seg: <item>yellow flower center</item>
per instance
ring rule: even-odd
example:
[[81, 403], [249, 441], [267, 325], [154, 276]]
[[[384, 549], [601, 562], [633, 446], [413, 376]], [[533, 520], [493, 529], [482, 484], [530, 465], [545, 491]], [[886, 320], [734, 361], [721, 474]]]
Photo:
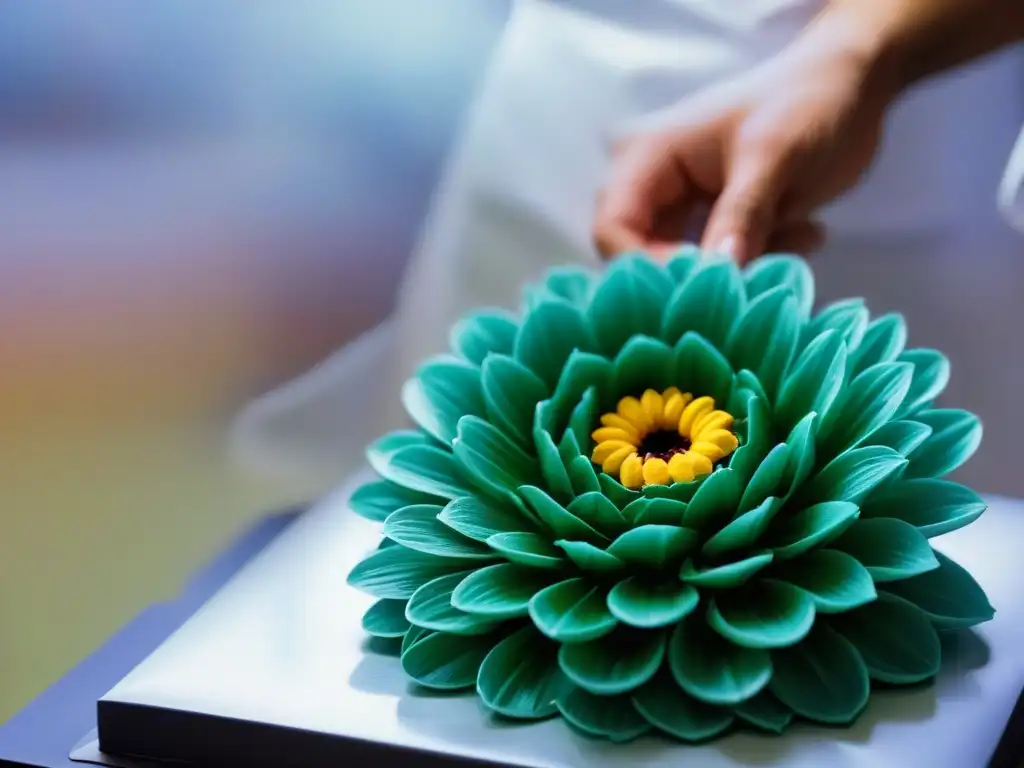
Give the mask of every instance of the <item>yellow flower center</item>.
[[591, 435], [596, 443], [591, 460], [629, 489], [637, 489], [647, 485], [667, 485], [673, 482], [689, 482], [712, 471], [714, 463], [734, 452], [738, 446], [738, 439], [732, 431], [733, 416], [725, 411], [715, 409], [714, 399], [707, 396], [696, 398], [673, 387], [660, 393], [648, 388], [639, 399], [628, 395], [619, 401], [616, 412], [602, 415], [600, 427]]

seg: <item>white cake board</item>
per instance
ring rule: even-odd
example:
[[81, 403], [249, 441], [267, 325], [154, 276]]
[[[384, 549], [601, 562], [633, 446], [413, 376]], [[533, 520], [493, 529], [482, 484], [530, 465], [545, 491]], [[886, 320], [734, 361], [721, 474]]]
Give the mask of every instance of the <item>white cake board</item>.
[[558, 719], [522, 726], [489, 718], [473, 695], [437, 696], [408, 683], [395, 657], [370, 652], [359, 619], [372, 600], [346, 585], [349, 568], [380, 542], [379, 526], [356, 517], [346, 507], [347, 487], [300, 518], [99, 703], [99, 729], [104, 751], [126, 744], [139, 756], [184, 760], [245, 758], [245, 764], [287, 764], [293, 768], [326, 764], [370, 765], [442, 765], [453, 759], [535, 768], [664, 766], [699, 765], [705, 768], [777, 764], [806, 767], [915, 766], [974, 768], [987, 765], [1024, 683], [1024, 594], [1021, 588], [1021, 543], [1024, 539], [1024, 504], [991, 498], [989, 510], [977, 523], [936, 540], [934, 545], [971, 570], [997, 608], [996, 618], [973, 634], [961, 635], [934, 687], [876, 693], [861, 719], [849, 730], [797, 724], [782, 737], [739, 731], [711, 744], [691, 747], [649, 736], [628, 745], [614, 745], [577, 735]]

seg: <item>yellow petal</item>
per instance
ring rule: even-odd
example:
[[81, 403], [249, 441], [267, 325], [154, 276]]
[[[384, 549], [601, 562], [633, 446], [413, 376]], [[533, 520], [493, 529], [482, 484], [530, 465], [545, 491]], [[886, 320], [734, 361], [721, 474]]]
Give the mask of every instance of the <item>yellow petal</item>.
[[692, 395], [681, 393], [677, 390], [669, 396], [666, 392], [664, 411], [664, 416], [661, 427], [668, 430], [676, 429], [684, 409], [692, 399]]
[[724, 457], [726, 453], [719, 445], [709, 442], [700, 441], [693, 443], [689, 449], [688, 453], [705, 456], [711, 463]]
[[637, 441], [634, 437], [634, 432], [616, 427], [603, 427], [594, 431], [591, 436], [594, 441], [598, 443], [610, 440], [615, 440], [628, 442], [634, 445]]
[[646, 414], [640, 402], [636, 397], [628, 396], [623, 398], [619, 401], [617, 410], [619, 415], [630, 422], [637, 431], [642, 435], [646, 434], [650, 430], [651, 426], [647, 420]]
[[691, 434], [694, 440], [699, 440], [702, 433], [707, 430], [718, 429], [728, 429], [733, 424], [733, 416], [727, 412], [720, 410], [714, 410], [695, 421], [691, 430]]
[[726, 454], [733, 452], [738, 446], [738, 439], [732, 432], [722, 429], [706, 430], [701, 433], [699, 442], [705, 442], [712, 443], [719, 446]]
[[619, 469], [621, 483], [626, 487], [632, 489], [639, 489], [643, 484], [643, 461], [635, 452], [625, 459]]
[[711, 472], [713, 468], [712, 462], [707, 456], [697, 453], [691, 454], [691, 461], [694, 471], [695, 477], [699, 477], [707, 474]]
[[664, 406], [664, 400], [661, 394], [652, 389], [647, 389], [643, 394], [641, 400], [641, 405], [644, 411], [647, 422], [653, 430], [659, 427], [663, 418]]
[[680, 435], [689, 438], [691, 434], [692, 427], [696, 420], [708, 413], [714, 410], [714, 399], [708, 396], [704, 396], [694, 400], [685, 407], [680, 418], [678, 425], [678, 431]]
[[674, 482], [688, 482], [693, 480], [695, 476], [694, 467], [691, 454], [687, 453], [677, 453], [671, 457], [668, 463], [669, 474]]
[[668, 388], [662, 393], [663, 399], [667, 401], [667, 400], [676, 395], [680, 395], [683, 393], [676, 387], [673, 386]]
[[616, 413], [609, 413], [601, 416], [601, 422], [603, 426], [617, 428], [630, 433], [630, 441], [639, 442], [640, 436], [637, 426], [627, 419]]
[[610, 475], [614, 475], [619, 473], [622, 464], [628, 457], [635, 454], [635, 448], [631, 445], [615, 452], [608, 457], [602, 464], [602, 470]]
[[600, 443], [595, 447], [592, 456], [592, 461], [598, 464], [603, 464], [613, 454], [617, 451], [627, 448], [635, 451], [635, 447], [629, 442], [621, 440], [609, 440]]
[[671, 479], [667, 462], [659, 458], [653, 458], [646, 460], [643, 464], [643, 478], [646, 485], [668, 485]]

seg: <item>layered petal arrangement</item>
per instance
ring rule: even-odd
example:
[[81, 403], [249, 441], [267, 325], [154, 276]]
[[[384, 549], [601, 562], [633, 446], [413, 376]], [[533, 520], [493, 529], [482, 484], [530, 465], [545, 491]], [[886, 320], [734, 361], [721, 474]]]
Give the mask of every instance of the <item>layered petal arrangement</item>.
[[368, 449], [369, 462], [382, 479], [359, 488], [350, 499], [354, 512], [384, 524], [383, 544], [350, 571], [349, 583], [378, 598], [362, 621], [373, 636], [401, 639], [401, 664], [408, 677], [429, 689], [474, 690], [489, 710], [510, 718], [533, 720], [561, 714], [578, 731], [622, 742], [653, 730], [686, 741], [708, 740], [739, 724], [779, 733], [796, 717], [827, 724], [850, 724], [865, 707], [873, 684], [915, 684], [933, 677], [940, 666], [940, 632], [985, 623], [995, 613], [979, 584], [961, 567], [931, 547], [930, 539], [975, 521], [987, 507], [972, 490], [944, 479], [977, 449], [982, 427], [973, 414], [933, 405], [948, 380], [949, 364], [937, 350], [906, 348], [906, 324], [896, 313], [871, 319], [861, 300], [838, 301], [813, 313], [813, 278], [802, 259], [766, 256], [744, 269], [688, 248], [663, 264], [637, 254], [618, 260], [600, 275], [565, 267], [527, 290], [520, 316], [484, 310], [452, 329], [452, 354], [427, 362], [403, 390], [403, 404], [418, 429], [388, 434]]

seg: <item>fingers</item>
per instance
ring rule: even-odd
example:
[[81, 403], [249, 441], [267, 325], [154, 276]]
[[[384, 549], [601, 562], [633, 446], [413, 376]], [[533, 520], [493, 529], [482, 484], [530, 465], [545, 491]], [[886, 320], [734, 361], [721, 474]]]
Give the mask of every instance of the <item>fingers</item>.
[[785, 192], [789, 173], [788, 158], [778, 153], [766, 152], [756, 145], [740, 143], [724, 188], [714, 204], [702, 240], [702, 248], [730, 255], [742, 264], [763, 253], [773, 232], [778, 227], [777, 216], [780, 200]]
[[659, 212], [666, 206], [680, 206], [688, 193], [688, 184], [682, 166], [667, 139], [656, 134], [639, 138], [626, 144], [620, 151], [615, 163], [609, 183], [598, 199], [593, 232], [595, 244], [602, 255], [609, 258], [625, 250], [647, 247], [650, 243]]

